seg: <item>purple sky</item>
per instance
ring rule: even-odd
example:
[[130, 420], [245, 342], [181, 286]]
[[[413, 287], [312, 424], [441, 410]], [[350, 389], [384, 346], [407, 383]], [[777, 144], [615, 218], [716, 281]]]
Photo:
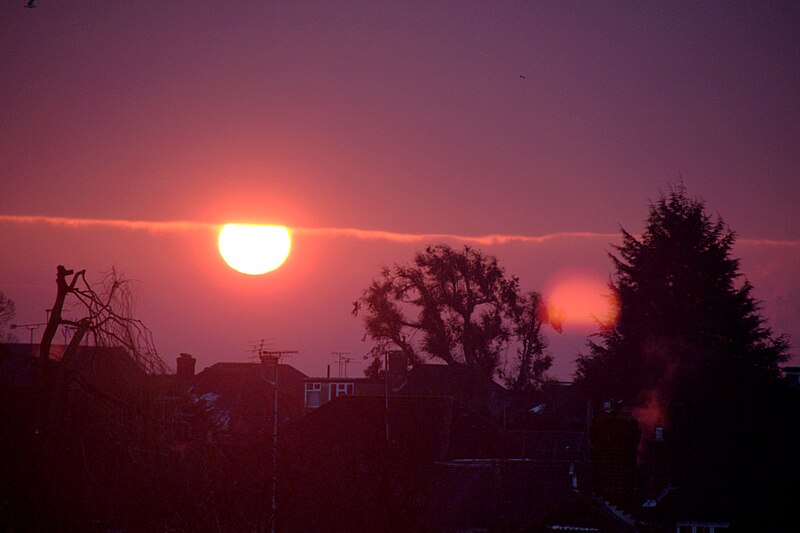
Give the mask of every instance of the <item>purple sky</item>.
[[[181, 350], [197, 355], [200, 368], [219, 360], [246, 361], [249, 340], [275, 337], [274, 347], [301, 350], [290, 363], [309, 373], [322, 374], [334, 351], [366, 352], [360, 322], [349, 315], [351, 304], [384, 263], [405, 262], [427, 243], [453, 239], [424, 237], [407, 242], [297, 229], [292, 256], [280, 270], [255, 279], [231, 271], [218, 257], [213, 230], [203, 227], [155, 231], [108, 226], [68, 226], [8, 218], [32, 215], [73, 219], [279, 223], [295, 228], [350, 228], [416, 234], [537, 236], [575, 232], [591, 235], [477, 246], [494, 255], [529, 289], [544, 290], [575, 274], [604, 282], [612, 267], [606, 256], [619, 226], [641, 232], [649, 201], [682, 177], [690, 193], [704, 198], [711, 213], [720, 213], [742, 239], [735, 250], [773, 328], [800, 338], [800, 6], [791, 2], [436, 3], [166, 2], [82, 2], [37, 0], [37, 9], [24, 9], [22, 0], [0, 3], [0, 251], [0, 289], [18, 303], [17, 322], [40, 322], [53, 301], [55, 265], [88, 269], [95, 279], [112, 265], [137, 281], [137, 315], [152, 328], [158, 348], [170, 365]], [[563, 336], [551, 335], [557, 375], [566, 378], [590, 328], [569, 323]]]

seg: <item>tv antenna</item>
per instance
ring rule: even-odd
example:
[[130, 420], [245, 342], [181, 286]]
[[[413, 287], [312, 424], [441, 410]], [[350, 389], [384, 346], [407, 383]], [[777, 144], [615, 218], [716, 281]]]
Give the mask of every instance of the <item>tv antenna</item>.
[[67, 345], [68, 343], [67, 339], [71, 332], [72, 333], [74, 334], [77, 329], [77, 327], [72, 325], [62, 324], [61, 326], [62, 330], [62, 334], [64, 338], [64, 344]]
[[29, 330], [30, 334], [30, 344], [33, 344], [33, 339], [34, 331], [40, 327], [47, 325], [44, 323], [32, 323], [30, 324], [11, 324], [10, 329], [24, 328]]
[[331, 352], [338, 364], [338, 377], [347, 377], [347, 365], [350, 363], [361, 364], [361, 362], [348, 357], [352, 352], [335, 352]]
[[271, 338], [264, 338], [255, 340], [251, 340], [247, 342], [248, 351], [252, 354], [247, 359], [251, 362], [258, 362], [260, 359], [261, 352], [265, 350], [265, 346], [269, 346], [273, 344], [276, 339], [275, 337]]
[[290, 356], [300, 353], [296, 350], [269, 350], [259, 349], [258, 354], [259, 357], [263, 363], [275, 361], [276, 365], [280, 359], [284, 357]]

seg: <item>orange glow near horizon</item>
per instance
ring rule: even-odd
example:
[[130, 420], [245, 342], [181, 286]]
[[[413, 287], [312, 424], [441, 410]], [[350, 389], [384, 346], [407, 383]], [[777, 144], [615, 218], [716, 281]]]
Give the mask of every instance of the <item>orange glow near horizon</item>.
[[587, 275], [578, 274], [564, 276], [555, 281], [545, 293], [548, 301], [548, 318], [554, 323], [565, 325], [593, 326], [610, 327], [615, 323], [618, 312], [618, 305], [607, 284]]
[[285, 226], [266, 225], [236, 224], [225, 224], [220, 231], [218, 241], [220, 255], [230, 267], [239, 272], [250, 275], [260, 275], [274, 270], [281, 266], [288, 257], [291, 247], [291, 235]]

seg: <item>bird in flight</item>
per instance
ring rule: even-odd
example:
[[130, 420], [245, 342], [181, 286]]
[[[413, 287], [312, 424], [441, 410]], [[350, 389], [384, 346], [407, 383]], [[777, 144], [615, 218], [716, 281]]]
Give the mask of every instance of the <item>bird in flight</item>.
[[28, 8], [34, 8], [36, 7], [35, 2], [35, 0], [28, 0], [27, 4], [23, 7]]

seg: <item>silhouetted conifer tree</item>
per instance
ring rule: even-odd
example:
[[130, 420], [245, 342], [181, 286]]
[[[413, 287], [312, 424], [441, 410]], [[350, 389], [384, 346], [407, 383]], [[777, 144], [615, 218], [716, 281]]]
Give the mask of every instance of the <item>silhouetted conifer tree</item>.
[[[645, 231], [639, 239], [622, 229], [623, 242], [611, 256], [616, 271], [611, 285], [618, 297], [620, 307], [619, 320], [613, 327], [599, 334], [601, 342], [589, 342], [590, 354], [579, 358], [578, 375], [598, 396], [613, 397], [633, 402], [663, 376], [665, 360], [651, 361], [649, 356], [659, 344], [679, 342], [697, 349], [671, 354], [678, 359], [668, 362], [717, 367], [721, 364], [757, 374], [762, 377], [778, 377], [778, 363], [787, 360], [788, 340], [783, 336], [774, 336], [759, 313], [759, 304], [752, 296], [752, 286], [739, 273], [739, 260], [730, 255], [736, 236], [719, 217], [715, 222], [707, 215], [702, 201], [687, 197], [685, 188], [678, 186], [652, 206]], [[682, 359], [703, 359], [695, 362]]]
[[618, 323], [598, 334], [599, 342], [589, 341], [589, 353], [578, 357], [577, 381], [596, 400], [621, 399], [632, 409], [646, 436], [656, 426], [664, 426], [673, 458], [671, 479], [699, 505], [727, 513], [753, 526], [772, 514], [781, 498], [780, 480], [788, 465], [775, 464], [792, 456], [781, 453], [796, 418], [797, 395], [781, 383], [779, 363], [788, 360], [788, 338], [774, 335], [759, 312], [759, 303], [752, 295], [752, 287], [739, 271], [739, 261], [730, 254], [736, 237], [721, 218], [711, 219], [702, 200], [688, 197], [681, 184], [652, 204], [644, 233], [638, 238], [622, 229], [623, 243], [610, 255], [616, 269], [610, 285], [618, 297], [620, 309]]

